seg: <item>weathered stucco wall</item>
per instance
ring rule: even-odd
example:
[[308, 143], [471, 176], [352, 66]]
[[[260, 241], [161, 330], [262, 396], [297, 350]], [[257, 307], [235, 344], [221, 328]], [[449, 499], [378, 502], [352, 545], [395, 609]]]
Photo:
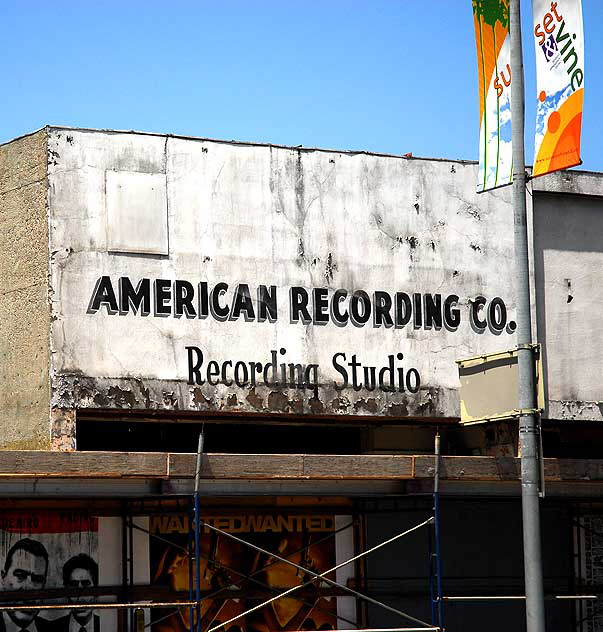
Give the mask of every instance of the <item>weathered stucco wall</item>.
[[534, 262], [537, 292], [539, 341], [543, 343], [545, 353], [547, 416], [554, 419], [583, 420], [603, 420], [603, 329], [601, 325], [601, 314], [603, 307], [603, 179], [600, 175], [563, 173], [549, 179], [557, 193], [535, 192], [533, 200], [534, 232]]
[[0, 448], [27, 449], [48, 448], [50, 439], [49, 402], [49, 352], [50, 318], [48, 294], [47, 144], [47, 132], [43, 130], [36, 133], [13, 141], [0, 147]]
[[[450, 161], [420, 160], [360, 154], [245, 145], [127, 133], [109, 133], [53, 129], [49, 137], [52, 315], [52, 400], [54, 406], [219, 411], [447, 417], [459, 416], [456, 359], [512, 347], [514, 310], [512, 215], [508, 188], [479, 196], [475, 193], [476, 165]], [[385, 326], [387, 318], [357, 326], [348, 321], [337, 325], [329, 304], [339, 288], [342, 308], [350, 310], [350, 295], [359, 289], [357, 318], [365, 301], [405, 301], [395, 293], [406, 293], [413, 312], [410, 322]], [[144, 315], [119, 302], [119, 278], [127, 277], [135, 289], [144, 279], [162, 284], [167, 314], [160, 318], [151, 297], [150, 314]], [[311, 294], [316, 287], [317, 320], [326, 317], [327, 324], [291, 322], [291, 291]], [[277, 363], [302, 363], [307, 379], [300, 387], [271, 380], [272, 351]], [[259, 285], [275, 286], [277, 314], [260, 322], [256, 293]], [[210, 291], [221, 281], [229, 286], [223, 294], [216, 291], [218, 309], [200, 319], [199, 281]], [[179, 318], [174, 315], [175, 280], [191, 283], [195, 299]], [[233, 320], [233, 288], [248, 283], [254, 313], [244, 310]], [[202, 384], [189, 384], [188, 345], [203, 352]], [[488, 306], [495, 297], [506, 307], [506, 323], [497, 330], [486, 323]], [[454, 315], [438, 319], [430, 321], [426, 311], [449, 298]], [[374, 367], [377, 380], [382, 367], [382, 388], [367, 388], [363, 367]], [[98, 281], [108, 276], [117, 301], [114, 305]], [[352, 384], [353, 355], [361, 366], [356, 390]], [[236, 361], [246, 363], [239, 373], [241, 385], [232, 382]], [[251, 382], [252, 364], [260, 365], [255, 386]], [[348, 385], [335, 365], [334, 355], [348, 377]], [[418, 321], [415, 300], [421, 303], [422, 319]], [[219, 314], [226, 304], [231, 308], [228, 317]], [[470, 321], [474, 309], [479, 322]]]

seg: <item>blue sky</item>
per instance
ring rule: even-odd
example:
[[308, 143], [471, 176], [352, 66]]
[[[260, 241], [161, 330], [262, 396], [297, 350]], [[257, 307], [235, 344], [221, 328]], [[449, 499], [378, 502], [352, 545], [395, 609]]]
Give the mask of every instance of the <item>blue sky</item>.
[[[150, 131], [237, 140], [372, 151], [419, 156], [478, 159], [478, 113], [477, 80], [471, 0], [196, 0], [46, 1], [0, 0], [0, 13], [5, 51], [0, 63], [4, 80], [0, 110], [3, 120], [0, 142], [48, 124]], [[582, 146], [583, 169], [603, 171], [603, 127], [600, 118], [603, 95], [603, 0], [583, 0], [585, 31], [585, 105]], [[526, 79], [526, 160], [532, 161], [535, 97], [534, 54], [531, 36], [531, 2], [522, 1]]]

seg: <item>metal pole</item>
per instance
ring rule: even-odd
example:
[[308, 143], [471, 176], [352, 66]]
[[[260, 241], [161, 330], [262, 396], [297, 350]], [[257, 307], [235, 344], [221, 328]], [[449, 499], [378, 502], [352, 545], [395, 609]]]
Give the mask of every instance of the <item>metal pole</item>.
[[434, 556], [432, 550], [432, 531], [431, 524], [428, 528], [428, 549], [429, 571], [429, 586], [430, 602], [431, 624], [435, 626], [435, 603], [433, 574], [433, 570]]
[[189, 522], [188, 538], [189, 580], [189, 600], [191, 604], [189, 608], [189, 621], [188, 632], [194, 632], [194, 626], [195, 606], [193, 605], [194, 599], [194, 568], [193, 561], [196, 556], [193, 548], [194, 536], [194, 511], [193, 506], [189, 506], [187, 515]]
[[439, 504], [439, 490], [440, 468], [440, 437], [439, 432], [436, 432], [435, 439], [435, 457], [434, 480], [434, 491], [433, 495], [434, 503], [434, 517], [435, 539], [436, 575], [436, 581], [438, 624], [440, 628], [444, 628], [443, 617], [443, 605], [442, 594], [441, 571], [440, 529]]
[[[404, 627], [406, 628], [381, 628], [377, 629], [373, 628], [363, 628], [361, 632], [431, 632], [441, 632], [441, 629], [438, 627], [430, 627], [410, 628]], [[338, 630], [338, 632], [358, 632], [358, 629], [351, 629], [349, 630]], [[310, 632], [321, 632], [319, 631], [307, 631]], [[297, 632], [307, 632], [305, 631], [294, 631]]]
[[195, 559], [196, 581], [196, 608], [197, 612], [196, 617], [196, 632], [201, 632], [201, 593], [200, 582], [201, 578], [200, 565], [200, 530], [199, 491], [201, 467], [201, 459], [203, 451], [204, 441], [204, 431], [199, 434], [195, 476], [194, 501], [194, 516], [195, 538]]
[[136, 632], [144, 632], [145, 625], [144, 616], [144, 610], [141, 608], [135, 608], [135, 620], [136, 624], [135, 628]]
[[[121, 526], [122, 546], [122, 586], [121, 599], [129, 601], [131, 597], [128, 590], [128, 540], [127, 536], [128, 532], [127, 527], [128, 518], [127, 509], [127, 505], [124, 503], [122, 507], [122, 522]], [[119, 614], [119, 623], [118, 632], [127, 632], [128, 626], [128, 620], [129, 616], [127, 611]]]
[[[128, 550], [129, 558], [128, 556], [129, 573], [128, 571], [129, 579], [129, 595], [128, 600], [132, 600], [134, 580], [134, 559], [133, 561], [134, 552], [133, 535], [132, 520], [131, 519], [127, 521], [128, 531]], [[134, 611], [130, 609], [130, 630], [135, 630], [135, 618]]]
[[514, 231], [517, 287], [517, 335], [519, 382], [518, 388], [519, 422], [519, 440], [521, 453], [522, 506], [527, 632], [545, 632], [540, 530], [539, 493], [538, 431], [534, 411], [536, 407], [534, 378], [535, 374], [532, 341], [526, 201], [526, 182], [524, 140], [524, 98], [523, 65], [520, 13], [520, 0], [510, 0], [510, 29], [512, 86], [511, 97], [513, 174]]
[[[484, 596], [445, 596], [442, 598], [446, 601], [482, 601], [505, 600], [526, 600], [526, 595], [486, 595]], [[598, 595], [550, 595], [545, 597], [546, 600], [559, 600], [586, 601], [600, 600], [602, 596]]]

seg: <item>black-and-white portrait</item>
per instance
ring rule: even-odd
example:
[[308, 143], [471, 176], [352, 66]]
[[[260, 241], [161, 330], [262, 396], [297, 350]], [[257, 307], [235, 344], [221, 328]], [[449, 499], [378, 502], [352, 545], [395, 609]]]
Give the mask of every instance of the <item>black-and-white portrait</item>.
[[[98, 539], [98, 522], [96, 518], [80, 512], [0, 512], [0, 587], [3, 592], [42, 591], [49, 588], [61, 588], [87, 590], [99, 585], [99, 572], [97, 559]], [[92, 604], [97, 598], [92, 595], [72, 595], [67, 598], [57, 599], [63, 603], [67, 600], [73, 603], [73, 609], [46, 609], [42, 606], [30, 609], [4, 611], [0, 612], [0, 632], [100, 632], [100, 617], [94, 612]], [[23, 599], [23, 603], [29, 605], [36, 604], [36, 599]], [[17, 593], [10, 602], [21, 603]]]

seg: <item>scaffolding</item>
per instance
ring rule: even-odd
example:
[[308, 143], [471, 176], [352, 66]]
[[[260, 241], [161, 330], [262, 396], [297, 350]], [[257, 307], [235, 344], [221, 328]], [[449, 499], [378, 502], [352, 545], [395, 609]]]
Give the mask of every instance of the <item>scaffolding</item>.
[[[157, 510], [157, 506], [142, 511], [142, 505], [135, 510], [136, 502], [124, 501], [121, 514], [122, 550], [122, 585], [89, 589], [47, 589], [43, 591], [13, 594], [5, 592], [1, 594], [0, 611], [71, 610], [81, 600], [94, 610], [117, 610], [119, 629], [140, 632], [157, 624], [179, 611], [188, 610], [188, 632], [226, 632], [230, 626], [248, 615], [281, 599], [289, 597], [309, 605], [305, 600], [304, 589], [312, 588], [316, 594], [331, 596], [351, 596], [360, 601], [383, 609], [400, 617], [407, 627], [392, 628], [387, 632], [408, 632], [416, 630], [442, 631], [442, 608], [439, 530], [439, 436], [437, 446], [433, 500], [433, 513], [424, 520], [367, 549], [320, 572], [289, 559], [355, 525], [353, 521], [302, 547], [285, 556], [257, 545], [209, 523], [201, 518], [201, 463], [203, 454], [204, 438], [203, 430], [199, 436], [196, 462], [194, 491], [191, 498], [171, 504], [170, 512], [185, 512], [189, 516], [187, 546], [182, 547], [135, 523], [133, 516]], [[427, 529], [430, 544], [435, 532], [435, 548], [429, 547], [431, 623], [423, 620], [332, 578], [337, 570], [363, 559], [372, 553], [421, 529]], [[172, 599], [169, 591], [162, 592], [155, 588], [134, 585], [134, 534], [137, 530], [177, 548], [188, 557], [188, 599]], [[229, 539], [266, 557], [267, 563], [250, 573], [243, 573], [215, 559], [209, 554], [204, 558], [201, 546], [201, 530], [209, 531], [221, 537]], [[202, 621], [201, 606], [204, 599], [214, 599], [222, 595], [232, 599], [232, 591], [240, 588], [243, 583], [257, 586], [261, 594], [269, 591], [275, 594], [225, 621]], [[301, 582], [284, 590], [273, 588], [256, 577], [274, 563], [284, 564], [296, 569], [302, 578]], [[212, 591], [201, 591], [201, 564], [203, 560], [239, 577], [236, 581]], [[345, 626], [358, 630], [356, 622], [336, 613], [335, 617]], [[144, 611], [151, 613], [159, 609], [169, 609], [169, 614], [158, 617], [150, 616], [144, 621]], [[100, 600], [109, 596], [117, 597], [109, 603]]]
[[[203, 519], [201, 508], [201, 463], [203, 456], [203, 432], [198, 441], [194, 491], [189, 497], [169, 499], [123, 500], [121, 513], [122, 547], [122, 585], [89, 589], [50, 589], [25, 594], [21, 592], [0, 593], [0, 610], [70, 610], [83, 597], [96, 599], [85, 603], [96, 610], [114, 610], [118, 612], [120, 631], [141, 632], [159, 623], [176, 612], [188, 611], [188, 632], [228, 632], [229, 627], [256, 611], [284, 598], [294, 599], [309, 607], [317, 606], [309, 597], [308, 589], [313, 588], [313, 595], [333, 597], [352, 596], [356, 601], [373, 605], [400, 617], [406, 627], [384, 628], [380, 632], [444, 631], [445, 604], [459, 603], [514, 602], [526, 600], [523, 594], [486, 594], [444, 595], [441, 556], [440, 460], [440, 436], [436, 434], [434, 449], [432, 512], [422, 521], [370, 547], [359, 546], [359, 552], [320, 572], [303, 563], [297, 563], [290, 558], [305, 551], [354, 526], [354, 520], [284, 555], [242, 538]], [[340, 568], [358, 561], [420, 529], [426, 532], [430, 621], [425, 621], [364, 591], [362, 581], [352, 586], [333, 579], [334, 573]], [[134, 583], [134, 535], [136, 531], [180, 549], [180, 553], [188, 558], [188, 581], [187, 594], [156, 586], [141, 586]], [[595, 620], [600, 617], [601, 587], [578, 581], [569, 586], [570, 594], [548, 594], [547, 600], [574, 603], [575, 629], [581, 632], [595, 630]], [[261, 555], [267, 562], [251, 571], [242, 572], [203, 552], [200, 544], [202, 530], [230, 540]], [[162, 511], [189, 515], [185, 546], [180, 546], [135, 522], [134, 516], [152, 515]], [[233, 599], [233, 594], [258, 603], [225, 620], [201, 617], [201, 606], [204, 600]], [[302, 578], [299, 583], [284, 590], [273, 587], [260, 579], [260, 574], [275, 562], [295, 568]], [[201, 562], [215, 565], [237, 578], [216, 589], [201, 590]], [[572, 563], [578, 568], [583, 562], [580, 533], [592, 532], [593, 524], [587, 523], [578, 503], [574, 505], [571, 516], [576, 540]], [[336, 613], [342, 630], [354, 629], [373, 632], [372, 628], [356, 628], [357, 622]], [[587, 508], [589, 515], [601, 514], [601, 506]], [[101, 600], [112, 596], [111, 604]], [[168, 614], [156, 614], [158, 610], [167, 610]]]
[[[406, 630], [443, 630], [441, 580], [439, 517], [439, 471], [440, 437], [436, 435], [434, 487], [434, 514], [422, 522], [344, 561], [325, 571], [318, 573], [274, 552], [265, 549], [201, 520], [200, 515], [200, 476], [204, 439], [203, 430], [199, 436], [195, 475], [195, 481], [193, 503], [193, 520], [191, 524], [195, 536], [189, 538], [189, 542], [193, 540], [195, 556], [200, 550], [200, 532], [202, 527], [228, 538], [267, 556], [272, 559], [293, 567], [312, 578], [281, 592], [218, 625], [210, 625], [206, 632], [226, 631], [229, 625], [264, 607], [297, 591], [315, 584], [316, 580], [320, 580], [330, 586], [395, 614], [422, 627], [416, 628], [396, 628], [401, 631]], [[327, 577], [344, 566], [351, 564], [362, 558], [415, 531], [431, 524], [435, 524], [435, 539], [436, 545], [434, 554], [436, 595], [430, 590], [432, 606], [432, 619], [431, 624]], [[200, 564], [193, 555], [194, 566], [196, 571], [195, 586], [195, 607], [190, 606], [190, 632], [201, 632]], [[192, 571], [193, 564], [189, 564], [189, 586], [191, 601], [193, 592]], [[432, 576], [430, 572], [430, 587], [432, 583]]]

